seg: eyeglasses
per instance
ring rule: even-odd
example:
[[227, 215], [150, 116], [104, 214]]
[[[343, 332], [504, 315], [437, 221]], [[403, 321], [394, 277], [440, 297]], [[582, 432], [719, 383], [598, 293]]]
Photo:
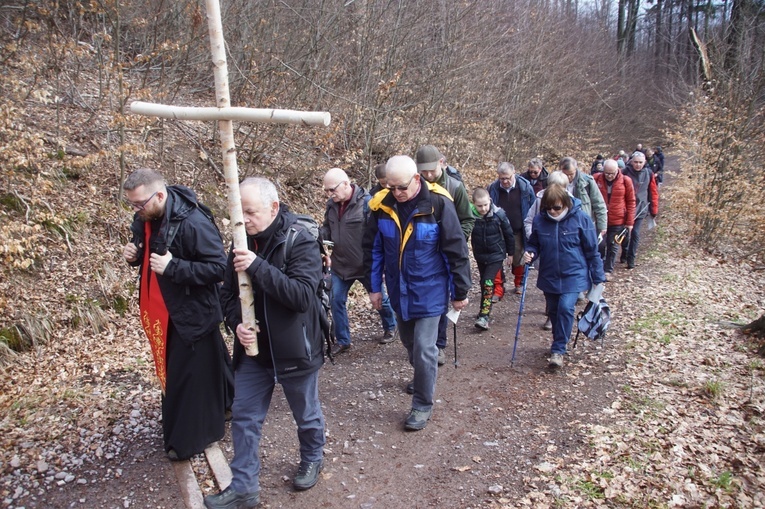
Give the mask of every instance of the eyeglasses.
[[343, 185], [347, 181], [342, 181], [333, 187], [324, 189], [324, 192], [330, 195], [334, 194], [339, 187]]
[[412, 182], [415, 176], [412, 176], [412, 177], [406, 184], [402, 185], [387, 185], [386, 188], [392, 191], [396, 190], [399, 191], [407, 191]]
[[558, 212], [562, 210], [564, 207], [561, 205], [556, 205], [545, 208], [547, 211], [551, 211], [550, 210]]
[[146, 206], [158, 192], [154, 192], [151, 196], [142, 202], [133, 202], [126, 199], [124, 200], [126, 204], [137, 210], [144, 210]]
[[513, 177], [499, 177], [498, 180], [502, 182], [509, 182], [513, 180]]
[[604, 175], [607, 177], [616, 177], [617, 173], [610, 173], [604, 172]]

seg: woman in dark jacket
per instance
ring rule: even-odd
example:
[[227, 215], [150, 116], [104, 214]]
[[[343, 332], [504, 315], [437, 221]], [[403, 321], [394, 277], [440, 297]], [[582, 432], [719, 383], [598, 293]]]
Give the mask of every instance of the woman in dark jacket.
[[539, 271], [537, 287], [544, 292], [548, 311], [552, 323], [553, 341], [551, 349], [550, 365], [554, 367], [561, 366], [573, 325], [576, 301], [579, 294], [605, 281], [602, 261], [598, 252], [597, 232], [591, 218], [581, 210], [579, 200], [570, 196], [565, 189], [559, 186], [547, 187], [541, 201], [541, 213], [535, 217], [523, 262], [528, 263], [539, 257]]

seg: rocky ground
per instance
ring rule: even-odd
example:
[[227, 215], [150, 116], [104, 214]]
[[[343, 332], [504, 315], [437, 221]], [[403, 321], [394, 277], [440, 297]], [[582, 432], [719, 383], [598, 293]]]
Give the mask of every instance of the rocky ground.
[[[440, 368], [434, 415], [425, 431], [405, 433], [402, 424], [411, 403], [403, 388], [412, 375], [401, 344], [378, 345], [376, 319], [359, 288], [354, 304], [353, 349], [322, 369], [321, 392], [327, 424], [326, 465], [319, 484], [309, 492], [295, 493], [290, 486], [299, 459], [294, 426], [284, 398], [277, 390], [264, 431], [262, 497], [265, 507], [615, 507], [765, 507], [765, 434], [762, 427], [765, 404], [765, 367], [730, 321], [745, 322], [760, 315], [765, 305], [761, 276], [742, 265], [721, 263], [690, 247], [683, 236], [681, 212], [666, 207], [633, 271], [619, 266], [606, 291], [615, 318], [604, 347], [582, 340], [559, 371], [549, 370], [546, 359], [551, 335], [539, 329], [544, 320], [542, 295], [530, 280], [514, 366], [510, 362], [518, 314], [518, 298], [510, 295], [495, 307], [490, 331], [480, 333], [472, 324], [478, 305], [477, 291], [457, 327], [458, 366], [454, 366], [452, 334], [449, 330], [449, 362]], [[2, 387], [0, 431], [0, 501], [6, 508], [81, 507], [182, 507], [172, 467], [161, 452], [159, 394], [152, 380], [150, 356], [133, 316], [116, 322], [96, 338], [63, 337], [7, 367]], [[201, 458], [193, 461], [204, 492], [217, 491]], [[233, 453], [229, 436], [220, 443], [229, 458]]]

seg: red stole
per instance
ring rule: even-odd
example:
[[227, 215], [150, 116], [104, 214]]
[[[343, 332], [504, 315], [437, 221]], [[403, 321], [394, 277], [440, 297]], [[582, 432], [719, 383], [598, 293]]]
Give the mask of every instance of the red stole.
[[165, 393], [167, 372], [166, 353], [167, 335], [169, 319], [169, 314], [158, 284], [157, 275], [153, 273], [150, 267], [150, 250], [151, 222], [145, 222], [144, 257], [141, 270], [142, 274], [140, 290], [139, 306], [142, 326], [148, 338], [154, 359], [156, 374], [159, 380], [162, 392]]

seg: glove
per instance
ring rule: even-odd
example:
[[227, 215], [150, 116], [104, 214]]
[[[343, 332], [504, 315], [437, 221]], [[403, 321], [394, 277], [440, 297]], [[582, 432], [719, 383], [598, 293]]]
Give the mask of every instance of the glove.
[[598, 303], [602, 295], [605, 285], [604, 283], [599, 283], [591, 288], [587, 295], [587, 300], [594, 303]]

